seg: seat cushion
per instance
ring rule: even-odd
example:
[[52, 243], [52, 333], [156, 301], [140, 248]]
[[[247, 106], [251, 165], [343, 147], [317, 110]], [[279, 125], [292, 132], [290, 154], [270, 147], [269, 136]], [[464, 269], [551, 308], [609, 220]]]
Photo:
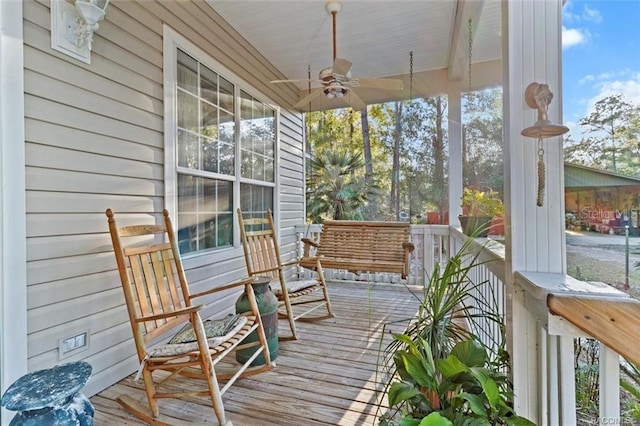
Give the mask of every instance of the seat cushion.
[[[292, 293], [311, 287], [318, 285], [318, 281], [315, 279], [308, 279], [304, 280], [286, 280], [287, 292]], [[276, 279], [270, 283], [271, 290], [273, 291], [275, 295], [279, 297], [282, 296], [280, 281]]]
[[[247, 320], [246, 316], [230, 315], [224, 318], [212, 320], [207, 320], [203, 322], [209, 348], [214, 348], [228, 340], [232, 337], [246, 324]], [[148, 353], [148, 357], [159, 357], [174, 356], [198, 350], [198, 346], [191, 323], [189, 323], [174, 336], [167, 344], [151, 349]]]

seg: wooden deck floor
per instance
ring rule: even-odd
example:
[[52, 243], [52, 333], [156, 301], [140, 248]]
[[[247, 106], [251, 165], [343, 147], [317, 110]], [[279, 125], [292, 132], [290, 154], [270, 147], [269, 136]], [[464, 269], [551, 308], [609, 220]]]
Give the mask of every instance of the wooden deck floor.
[[[398, 285], [370, 284], [363, 283], [329, 283], [330, 298], [336, 317], [318, 322], [298, 322], [299, 341], [280, 342], [275, 370], [240, 380], [225, 393], [223, 400], [228, 418], [237, 426], [288, 425], [296, 426], [317, 425], [376, 425], [376, 401], [380, 394], [376, 392], [376, 365], [383, 325], [412, 317], [417, 307], [417, 300], [406, 287]], [[125, 412], [114, 399], [124, 392], [146, 404], [142, 383], [135, 383], [132, 375], [90, 399], [96, 409], [94, 425], [145, 425]], [[195, 397], [188, 400], [161, 400], [161, 413], [197, 424], [215, 424], [213, 411], [205, 397]], [[399, 332], [405, 327], [406, 320], [389, 325], [385, 329]], [[288, 329], [281, 319], [280, 329], [284, 335]], [[386, 332], [383, 345], [390, 340]], [[190, 383], [176, 381], [176, 386]]]

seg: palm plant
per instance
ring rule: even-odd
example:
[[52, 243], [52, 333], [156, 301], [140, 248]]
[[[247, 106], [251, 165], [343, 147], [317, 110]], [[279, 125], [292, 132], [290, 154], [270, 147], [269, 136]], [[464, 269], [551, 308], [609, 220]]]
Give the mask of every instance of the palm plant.
[[[389, 409], [380, 419], [380, 426], [395, 425], [405, 426], [427, 424], [445, 425], [450, 424], [533, 424], [516, 416], [511, 408], [512, 387], [508, 377], [509, 370], [508, 355], [505, 348], [504, 325], [493, 296], [483, 297], [480, 287], [489, 285], [487, 281], [474, 282], [470, 278], [471, 271], [480, 264], [479, 258], [480, 248], [470, 237], [455, 255], [451, 257], [442, 269], [437, 264], [423, 291], [418, 311], [403, 333], [395, 334], [393, 340], [384, 351], [383, 367], [389, 378], [382, 391], [388, 396]], [[499, 335], [492, 341], [480, 342], [471, 332], [488, 326], [498, 325]]]
[[313, 223], [321, 223], [324, 219], [329, 218], [337, 220], [362, 218], [361, 209], [374, 189], [366, 187], [363, 179], [359, 179], [358, 172], [363, 170], [365, 164], [361, 153], [355, 153], [339, 150], [328, 150], [319, 154], [310, 162], [311, 172], [307, 182], [307, 204], [308, 214]]

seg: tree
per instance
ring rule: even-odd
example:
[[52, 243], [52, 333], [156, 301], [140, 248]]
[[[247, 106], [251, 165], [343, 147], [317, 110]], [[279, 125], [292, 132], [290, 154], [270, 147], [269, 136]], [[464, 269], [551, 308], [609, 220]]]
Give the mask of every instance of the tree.
[[463, 172], [464, 186], [470, 186], [478, 188], [490, 188], [502, 193], [504, 179], [503, 158], [502, 121], [502, 91], [499, 87], [468, 93], [464, 99], [463, 120], [464, 124], [463, 133], [464, 154], [463, 165]]
[[312, 176], [307, 183], [307, 188], [312, 188], [313, 193], [311, 197], [307, 193], [307, 214], [313, 223], [322, 223], [323, 219], [331, 218], [336, 220], [351, 219], [362, 219], [361, 209], [372, 190], [364, 185], [362, 179], [357, 179], [356, 174], [365, 166], [364, 161], [361, 153], [353, 153], [343, 150], [328, 150], [320, 153], [311, 160]]
[[633, 166], [633, 160], [629, 154], [637, 153], [640, 148], [638, 145], [639, 121], [638, 117], [639, 109], [624, 101], [622, 94], [616, 94], [604, 98], [596, 102], [593, 110], [588, 116], [581, 119], [580, 123], [585, 134], [591, 135], [582, 139], [580, 143], [568, 147], [569, 154], [573, 155], [580, 154], [592, 158], [593, 165], [598, 164], [603, 168], [616, 173], [623, 172], [627, 174], [637, 175], [639, 170]]

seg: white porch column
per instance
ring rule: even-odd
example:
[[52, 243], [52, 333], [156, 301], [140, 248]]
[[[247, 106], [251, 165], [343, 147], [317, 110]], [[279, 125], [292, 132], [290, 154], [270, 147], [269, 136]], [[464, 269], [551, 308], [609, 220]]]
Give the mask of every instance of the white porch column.
[[461, 200], [463, 188], [463, 159], [462, 128], [462, 114], [461, 101], [462, 81], [449, 82], [447, 93], [448, 119], [449, 164], [448, 199], [448, 223], [452, 226], [458, 225], [458, 215], [462, 213], [461, 208]]
[[564, 185], [562, 144], [561, 137], [545, 139], [546, 185], [544, 206], [536, 207], [537, 183], [537, 141], [520, 135], [521, 130], [533, 124], [537, 118], [537, 112], [529, 108], [524, 101], [525, 88], [532, 82], [548, 84], [554, 96], [548, 111], [549, 121], [561, 124], [561, 16], [562, 0], [513, 0], [502, 4], [502, 15], [504, 108], [506, 245], [507, 268], [506, 281], [509, 290], [507, 336], [512, 362], [516, 411], [537, 423], [541, 408], [539, 376], [540, 348], [536, 344], [534, 319], [524, 308], [524, 295], [521, 289], [514, 288], [513, 271], [528, 271], [566, 273], [566, 263], [564, 229]]
[[[23, 54], [23, 4], [21, 0], [0, 0], [0, 257], [0, 390], [2, 394], [11, 383], [27, 372], [26, 234], [25, 199], [25, 164]], [[0, 415], [2, 425], [7, 424], [14, 413], [3, 410]]]

